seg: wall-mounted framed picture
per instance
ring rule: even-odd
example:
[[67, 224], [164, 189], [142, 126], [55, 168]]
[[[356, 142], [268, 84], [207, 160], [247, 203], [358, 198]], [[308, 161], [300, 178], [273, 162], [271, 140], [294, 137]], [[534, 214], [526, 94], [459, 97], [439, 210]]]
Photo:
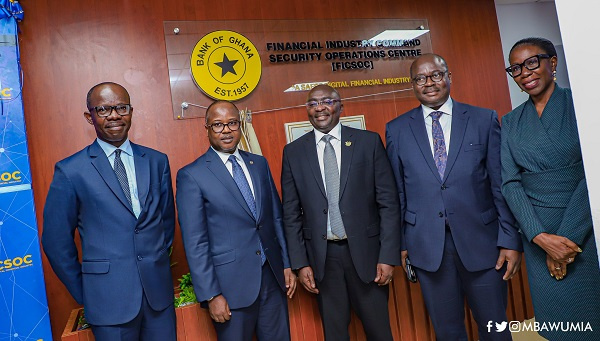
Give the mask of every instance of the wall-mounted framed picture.
[[[301, 121], [299, 122], [295, 122], [285, 123], [284, 126], [286, 132], [286, 136], [287, 144], [295, 140], [305, 134], [311, 131], [313, 128], [309, 121]], [[366, 128], [365, 122], [364, 115], [358, 115], [354, 116], [340, 117], [340, 121], [343, 125], [348, 126], [353, 128], [365, 130]]]

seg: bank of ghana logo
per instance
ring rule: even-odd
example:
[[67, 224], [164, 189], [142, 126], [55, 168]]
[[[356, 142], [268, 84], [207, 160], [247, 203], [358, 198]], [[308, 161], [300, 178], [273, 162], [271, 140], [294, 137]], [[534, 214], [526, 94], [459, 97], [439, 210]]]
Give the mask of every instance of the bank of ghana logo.
[[257, 50], [253, 43], [241, 34], [231, 31], [222, 30], [209, 33], [200, 39], [195, 46], [191, 58], [191, 73], [195, 83], [206, 95], [215, 99], [234, 101], [244, 98], [252, 92], [257, 86], [261, 76], [261, 61]]

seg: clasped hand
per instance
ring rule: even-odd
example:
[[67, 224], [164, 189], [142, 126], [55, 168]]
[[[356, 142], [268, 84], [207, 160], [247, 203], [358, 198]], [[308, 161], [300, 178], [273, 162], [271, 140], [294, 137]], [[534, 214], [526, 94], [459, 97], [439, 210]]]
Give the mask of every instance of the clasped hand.
[[577, 255], [577, 254], [582, 252], [581, 248], [576, 244], [567, 238], [566, 237], [547, 233], [542, 233], [534, 237], [532, 241], [542, 248], [547, 253], [546, 262], [550, 275], [557, 280], [561, 280], [567, 275], [567, 265], [572, 263]]

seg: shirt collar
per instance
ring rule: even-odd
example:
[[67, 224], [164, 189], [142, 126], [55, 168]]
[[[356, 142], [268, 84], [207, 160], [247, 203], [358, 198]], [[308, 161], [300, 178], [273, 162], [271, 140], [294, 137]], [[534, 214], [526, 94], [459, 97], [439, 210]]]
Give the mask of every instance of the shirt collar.
[[117, 147], [114, 146], [98, 138], [96, 140], [99, 145], [102, 149], [106, 155], [108, 157], [112, 155], [115, 151], [115, 150], [120, 149], [126, 154], [130, 156], [134, 156], [133, 155], [131, 144], [127, 137], [125, 141], [121, 146]]
[[225, 165], [229, 159], [230, 156], [233, 155], [237, 158], [236, 159], [238, 162], [243, 161], [239, 152], [239, 148], [236, 147], [234, 153], [226, 153], [218, 151], [214, 148], [211, 145], [211, 149], [213, 149], [213, 152], [214, 150]]
[[436, 111], [440, 111], [447, 115], [452, 116], [453, 102], [450, 96], [448, 99], [439, 109], [435, 110], [422, 104], [421, 105], [422, 111], [425, 118], [431, 114], [431, 112]]
[[[341, 124], [339, 121], [338, 124], [328, 133], [327, 134], [333, 136], [336, 140], [341, 140]], [[323, 133], [316, 129], [314, 129], [315, 137], [316, 144], [318, 144], [321, 140], [324, 135], [327, 135]]]

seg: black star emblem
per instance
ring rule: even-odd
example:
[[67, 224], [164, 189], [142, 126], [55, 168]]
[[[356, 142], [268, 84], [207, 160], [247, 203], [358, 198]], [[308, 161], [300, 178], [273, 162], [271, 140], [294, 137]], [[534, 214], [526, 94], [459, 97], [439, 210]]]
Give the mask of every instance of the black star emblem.
[[222, 69], [222, 73], [221, 77], [223, 77], [229, 72], [235, 75], [237, 75], [236, 70], [235, 72], [234, 65], [239, 61], [237, 60], [229, 60], [225, 53], [224, 52], [223, 61], [219, 62], [214, 63]]

